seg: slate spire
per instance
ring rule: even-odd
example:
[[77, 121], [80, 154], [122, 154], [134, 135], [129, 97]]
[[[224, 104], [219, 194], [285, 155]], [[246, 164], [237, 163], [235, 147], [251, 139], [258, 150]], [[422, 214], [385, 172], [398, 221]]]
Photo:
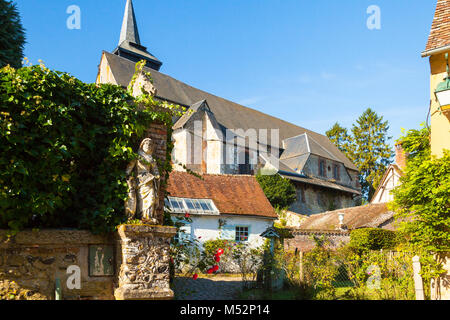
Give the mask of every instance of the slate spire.
[[122, 26], [119, 43], [119, 47], [123, 41], [128, 41], [140, 45], [140, 39], [136, 21], [136, 17], [135, 15], [134, 8], [132, 0], [127, 0]]
[[141, 44], [140, 38], [137, 25], [136, 17], [132, 0], [127, 0], [124, 14], [118, 47], [112, 53], [137, 63], [142, 60], [146, 60], [146, 67], [159, 71], [162, 64], [157, 58], [147, 51], [147, 48]]

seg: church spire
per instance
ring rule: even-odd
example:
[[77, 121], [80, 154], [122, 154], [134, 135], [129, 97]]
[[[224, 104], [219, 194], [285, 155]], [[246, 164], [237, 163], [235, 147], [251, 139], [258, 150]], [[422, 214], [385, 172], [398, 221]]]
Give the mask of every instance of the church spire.
[[141, 60], [146, 60], [146, 67], [159, 71], [162, 64], [158, 59], [148, 52], [146, 47], [142, 45], [140, 40], [134, 8], [132, 0], [127, 0], [123, 19], [119, 43], [118, 47], [112, 53], [132, 61], [137, 62]]
[[136, 20], [133, 4], [132, 0], [127, 0], [122, 26], [119, 43], [119, 45], [124, 41], [128, 41], [140, 45], [140, 39], [138, 30]]

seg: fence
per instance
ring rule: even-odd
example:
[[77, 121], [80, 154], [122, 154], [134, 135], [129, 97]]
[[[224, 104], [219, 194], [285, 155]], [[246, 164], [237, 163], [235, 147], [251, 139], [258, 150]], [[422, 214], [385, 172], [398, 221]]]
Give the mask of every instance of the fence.
[[284, 253], [284, 266], [287, 275], [288, 285], [310, 291], [309, 299], [366, 299], [399, 300], [415, 300], [415, 292], [413, 262], [413, 254], [409, 253], [388, 251], [369, 251], [362, 253], [355, 252], [344, 248], [334, 251], [321, 248], [316, 248], [308, 252]]

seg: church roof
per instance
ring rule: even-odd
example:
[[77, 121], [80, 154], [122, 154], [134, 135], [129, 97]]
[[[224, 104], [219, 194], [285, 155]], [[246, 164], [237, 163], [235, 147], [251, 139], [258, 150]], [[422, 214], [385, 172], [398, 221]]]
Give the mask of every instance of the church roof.
[[450, 0], [438, 0], [437, 2], [435, 14], [427, 44], [426, 48], [425, 53], [429, 51], [439, 49], [450, 45]]
[[[279, 129], [279, 146], [281, 149], [283, 140], [306, 133], [310, 137], [320, 146], [325, 150], [329, 157], [333, 156], [345, 165], [348, 169], [357, 170], [354, 164], [325, 136], [250, 108], [246, 107], [196, 88], [184, 83], [158, 71], [150, 68], [145, 67], [144, 70], [151, 73], [155, 88], [157, 89], [156, 97], [166, 101], [188, 107], [200, 101], [206, 100], [211, 111], [214, 115], [218, 123], [225, 128], [232, 129], [241, 129], [245, 131], [249, 129]], [[127, 87], [135, 71], [135, 64], [134, 62], [119, 56], [104, 52], [112, 73], [118, 85]], [[271, 143], [273, 147], [275, 143]]]

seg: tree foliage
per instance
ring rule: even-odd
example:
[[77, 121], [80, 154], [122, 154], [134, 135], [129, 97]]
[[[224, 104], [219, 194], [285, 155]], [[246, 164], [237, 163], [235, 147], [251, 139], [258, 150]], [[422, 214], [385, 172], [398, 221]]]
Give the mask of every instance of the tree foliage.
[[[117, 225], [126, 221], [124, 205], [128, 190], [125, 175], [126, 164], [137, 157], [137, 145], [149, 124], [156, 120], [171, 125], [171, 114], [155, 110], [163, 104], [147, 96], [137, 101], [121, 87], [108, 84], [98, 85], [84, 83], [66, 73], [50, 71], [42, 65], [15, 69], [7, 66], [0, 71], [0, 228], [9, 228], [17, 231], [27, 227], [66, 227], [92, 230], [96, 233], [110, 231]], [[162, 165], [161, 172], [166, 172], [170, 167], [169, 158]], [[136, 108], [138, 101], [140, 106], [145, 103], [143, 108]]]
[[336, 122], [331, 129], [326, 132], [326, 134], [331, 141], [351, 160], [353, 148], [352, 138], [347, 129], [343, 127], [337, 122]]
[[342, 127], [337, 122], [326, 134], [330, 139], [355, 165], [359, 171], [359, 178], [362, 190], [362, 193], [366, 200], [370, 200], [379, 184], [382, 177], [387, 167], [391, 162], [393, 154], [392, 150], [388, 144], [388, 140], [392, 138], [387, 135], [389, 127], [388, 122], [383, 120], [383, 116], [378, 116], [376, 112], [369, 107], [356, 121], [351, 130], [351, 134], [348, 134], [348, 130]]
[[293, 184], [289, 180], [284, 178], [277, 174], [271, 175], [263, 175], [259, 172], [256, 176], [256, 178], [264, 192], [269, 201], [273, 207], [283, 209], [288, 207], [296, 201], [296, 190]]
[[25, 40], [25, 34], [21, 23], [20, 16], [17, 10], [16, 4], [11, 1], [4, 0], [0, 0], [0, 26], [1, 24], [0, 33], [0, 68], [9, 64], [11, 66], [17, 68], [21, 67], [22, 63]]
[[430, 157], [429, 130], [424, 128], [420, 130], [411, 130], [401, 139], [404, 150], [409, 154], [407, 165], [404, 176], [400, 180], [401, 184], [393, 190], [394, 198], [392, 205], [396, 211], [398, 218], [403, 218], [402, 230], [408, 235], [411, 243], [419, 248], [436, 253], [450, 251], [450, 151], [445, 151], [443, 158]]

